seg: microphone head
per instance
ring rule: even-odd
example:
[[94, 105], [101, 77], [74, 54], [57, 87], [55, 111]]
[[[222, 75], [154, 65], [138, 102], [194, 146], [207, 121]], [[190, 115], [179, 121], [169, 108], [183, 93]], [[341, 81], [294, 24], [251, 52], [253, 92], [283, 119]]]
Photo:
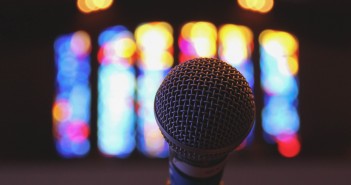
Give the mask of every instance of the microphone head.
[[253, 126], [255, 111], [254, 97], [247, 81], [239, 71], [227, 63], [217, 59], [211, 58], [197, 58], [185, 62], [173, 68], [167, 75], [157, 91], [154, 104], [156, 120], [164, 137], [169, 144], [170, 148], [178, 158], [188, 161], [196, 162], [222, 160], [242, 142], [251, 130]]

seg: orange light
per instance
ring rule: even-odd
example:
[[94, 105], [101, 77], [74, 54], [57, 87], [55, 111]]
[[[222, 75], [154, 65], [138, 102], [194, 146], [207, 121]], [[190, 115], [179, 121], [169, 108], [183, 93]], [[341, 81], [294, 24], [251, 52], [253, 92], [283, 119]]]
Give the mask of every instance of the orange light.
[[260, 13], [267, 13], [272, 10], [272, 9], [274, 5], [274, 0], [239, 0], [237, 1], [240, 7], [244, 9], [254, 11]]
[[87, 5], [85, 1], [87, 0], [77, 0], [77, 6], [79, 10], [83, 13], [90, 13], [92, 11]]
[[186, 24], [182, 27], [181, 31], [181, 35], [183, 38], [188, 40], [189, 38], [190, 40], [190, 36], [192, 28], [194, 24], [194, 22], [190, 22]]
[[113, 4], [113, 0], [77, 0], [77, 6], [79, 10], [83, 13], [90, 13], [95, 11], [104, 10], [108, 8]]
[[86, 54], [90, 52], [91, 48], [91, 43], [89, 35], [84, 31], [78, 31], [73, 34], [70, 45], [71, 43], [71, 48], [74, 53], [78, 56], [86, 55]]
[[71, 109], [69, 103], [67, 101], [59, 100], [60, 101], [56, 101], [54, 105], [53, 104], [52, 114], [55, 121], [54, 121], [55, 123], [64, 121], [65, 120], [69, 119], [69, 118], [71, 115]]

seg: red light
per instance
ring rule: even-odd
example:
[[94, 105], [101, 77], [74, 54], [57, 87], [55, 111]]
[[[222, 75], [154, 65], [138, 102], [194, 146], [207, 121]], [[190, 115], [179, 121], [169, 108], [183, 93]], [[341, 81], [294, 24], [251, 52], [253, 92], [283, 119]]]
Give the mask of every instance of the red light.
[[99, 50], [97, 56], [99, 63], [103, 63], [103, 60], [105, 56], [104, 50], [104, 46], [102, 46]]
[[280, 154], [287, 158], [291, 158], [295, 157], [300, 153], [301, 149], [301, 145], [299, 140], [298, 139], [296, 134], [293, 135], [283, 136], [278, 137], [277, 139], [278, 149]]

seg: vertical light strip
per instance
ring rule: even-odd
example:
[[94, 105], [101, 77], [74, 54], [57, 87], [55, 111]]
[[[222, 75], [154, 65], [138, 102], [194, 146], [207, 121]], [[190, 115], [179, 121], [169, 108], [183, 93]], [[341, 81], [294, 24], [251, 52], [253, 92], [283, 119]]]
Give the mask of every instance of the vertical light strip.
[[[253, 88], [254, 86], [254, 75], [253, 64], [251, 59], [251, 55], [253, 50], [253, 34], [249, 27], [231, 24], [226, 24], [221, 26], [219, 30], [219, 56], [222, 60], [227, 62], [239, 70], [244, 76], [249, 83], [250, 87]], [[238, 150], [243, 148], [248, 145], [250, 145], [253, 140], [253, 131], [251, 131], [248, 137], [242, 143], [237, 149]]]
[[159, 130], [158, 126], [154, 117], [154, 99], [156, 92], [164, 77], [173, 65], [173, 29], [167, 22], [153, 22], [143, 24], [137, 27], [135, 34], [137, 44], [139, 51], [139, 55], [138, 66], [140, 73], [138, 76], [138, 81], [137, 100], [138, 108], [137, 112], [138, 116], [138, 148], [144, 155], [152, 157], [168, 157], [168, 146]]
[[80, 157], [86, 155], [90, 149], [90, 143], [88, 139], [90, 131], [89, 123], [90, 119], [90, 86], [89, 82], [90, 68], [90, 61], [89, 56], [91, 49], [91, 43], [89, 35], [83, 31], [79, 31], [72, 34], [64, 35], [57, 38], [54, 42], [56, 70], [56, 95], [52, 110], [53, 122], [53, 131], [55, 139], [57, 151], [61, 156], [69, 158], [76, 157]]
[[217, 47], [216, 43], [217, 41], [217, 30], [215, 26], [211, 23], [207, 22], [189, 22], [182, 26], [181, 33], [178, 42], [180, 50], [180, 54], [179, 59], [180, 63], [184, 62], [191, 59], [198, 57], [216, 57]]
[[107, 156], [113, 156], [123, 158], [129, 156], [135, 147], [135, 119], [134, 98], [136, 83], [135, 79], [136, 75], [134, 67], [133, 67], [136, 48], [132, 33], [122, 26], [117, 26], [106, 29], [99, 36], [99, 42], [100, 48], [98, 54], [98, 60], [100, 64], [98, 75], [98, 146], [101, 153]]
[[274, 141], [278, 144], [278, 149], [281, 155], [285, 157], [295, 157], [300, 152], [301, 146], [298, 136], [298, 132], [300, 124], [300, 120], [297, 108], [298, 104], [298, 94], [299, 90], [298, 79], [298, 41], [294, 36], [287, 32], [271, 30], [266, 30], [261, 33], [259, 37], [261, 56], [260, 64], [261, 66], [261, 85], [264, 91], [264, 105], [262, 113], [262, 125], [268, 139]]

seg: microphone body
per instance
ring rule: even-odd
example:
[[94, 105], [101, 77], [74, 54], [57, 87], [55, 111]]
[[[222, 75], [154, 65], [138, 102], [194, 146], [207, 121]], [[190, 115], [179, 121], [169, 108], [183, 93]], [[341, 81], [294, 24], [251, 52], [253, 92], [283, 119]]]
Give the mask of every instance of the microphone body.
[[173, 154], [172, 156], [172, 150], [171, 153], [169, 161], [169, 171], [171, 183], [171, 185], [220, 185], [217, 183], [219, 183], [222, 177], [224, 168], [225, 160], [214, 166], [209, 167], [205, 167], [193, 166], [176, 158]]
[[211, 58], [197, 58], [183, 63], [172, 69], [161, 84], [156, 94], [154, 106], [156, 120], [161, 132], [168, 143], [170, 147], [170, 156], [169, 160], [170, 174], [170, 185], [219, 185], [223, 174], [225, 163], [229, 153], [233, 151], [245, 138], [253, 127], [253, 123], [255, 112], [254, 98], [248, 83], [241, 73], [227, 63], [217, 59]]

